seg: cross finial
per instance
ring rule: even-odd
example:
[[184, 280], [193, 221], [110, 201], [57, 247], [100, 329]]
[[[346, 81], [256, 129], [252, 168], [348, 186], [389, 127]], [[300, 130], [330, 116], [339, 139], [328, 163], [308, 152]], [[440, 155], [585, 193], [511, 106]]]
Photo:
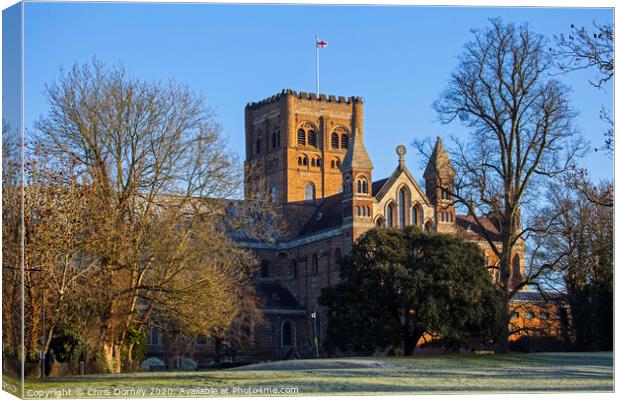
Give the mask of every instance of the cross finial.
[[396, 149], [396, 152], [399, 157], [399, 166], [404, 166], [405, 161], [406, 147], [403, 145], [398, 145]]

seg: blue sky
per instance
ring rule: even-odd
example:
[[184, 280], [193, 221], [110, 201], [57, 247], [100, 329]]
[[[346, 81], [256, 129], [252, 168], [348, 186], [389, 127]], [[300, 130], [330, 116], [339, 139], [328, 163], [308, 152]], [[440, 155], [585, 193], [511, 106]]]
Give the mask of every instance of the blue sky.
[[[375, 166], [374, 180], [389, 175], [398, 162], [394, 150], [399, 143], [408, 145], [407, 163], [421, 181], [419, 157], [409, 145], [416, 138], [467, 134], [459, 124], [441, 126], [431, 105], [444, 88], [465, 42], [471, 38], [470, 29], [484, 26], [490, 17], [498, 16], [512, 22], [528, 22], [533, 30], [547, 36], [569, 31], [570, 24], [591, 26], [592, 22], [609, 23], [613, 17], [611, 9], [435, 7], [280, 6], [187, 4], [27, 3], [25, 7], [25, 125], [30, 128], [36, 118], [46, 113], [47, 106], [42, 95], [43, 85], [57, 79], [59, 68], [89, 61], [94, 56], [107, 64], [122, 63], [131, 74], [148, 79], [174, 79], [203, 94], [209, 104], [215, 108], [231, 147], [242, 159], [244, 150], [243, 110], [246, 102], [259, 100], [287, 88], [313, 92], [315, 85], [314, 36], [317, 32], [330, 46], [321, 51], [321, 92], [346, 96], [357, 95], [365, 98], [365, 142]], [[612, 83], [600, 91], [586, 82], [595, 72], [575, 72], [559, 78], [572, 87], [572, 104], [579, 113], [576, 123], [582, 134], [597, 146], [603, 142], [602, 132], [607, 128], [598, 119], [601, 104], [612, 110]], [[593, 152], [583, 161], [594, 177], [610, 179], [613, 175], [612, 159]]]

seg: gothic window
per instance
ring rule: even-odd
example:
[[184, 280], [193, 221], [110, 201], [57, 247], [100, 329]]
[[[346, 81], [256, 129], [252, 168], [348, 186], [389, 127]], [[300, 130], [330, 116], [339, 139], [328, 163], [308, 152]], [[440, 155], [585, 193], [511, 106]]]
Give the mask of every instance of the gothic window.
[[307, 183], [305, 186], [305, 200], [308, 201], [313, 201], [315, 198], [315, 188], [314, 184], [310, 183]]
[[261, 262], [260, 269], [260, 273], [262, 278], [268, 278], [269, 276], [269, 262], [266, 260], [262, 260]]
[[277, 134], [274, 130], [274, 132], [272, 132], [272, 148], [276, 148], [277, 146]]
[[376, 221], [376, 226], [381, 228], [385, 226], [385, 222], [383, 217], [379, 216]]
[[368, 184], [367, 180], [364, 179], [362, 182], [362, 189], [363, 193], [368, 193]]
[[316, 161], [316, 165], [317, 167], [321, 167], [321, 158], [317, 158]]
[[341, 141], [341, 146], [343, 149], [347, 149], [348, 148], [349, 140], [348, 136], [345, 132], [345, 134], [342, 134]]
[[277, 199], [277, 189], [275, 185], [272, 185], [271, 188], [270, 193], [271, 201], [275, 203]]
[[299, 145], [305, 145], [306, 143], [306, 135], [304, 130], [300, 128], [297, 133], [297, 141]]
[[432, 223], [429, 221], [428, 220], [424, 226], [424, 230], [427, 232], [431, 232], [432, 230]]
[[259, 155], [261, 152], [261, 139], [259, 136], [256, 140], [255, 147], [255, 151], [256, 155]]
[[304, 156], [303, 159], [303, 166], [308, 166], [308, 160], [307, 156]]
[[340, 168], [340, 160], [338, 159], [336, 159], [336, 167], [339, 168]]
[[317, 147], [317, 135], [314, 130], [309, 130], [308, 133], [308, 145], [315, 147]]
[[281, 347], [290, 347], [294, 346], [294, 328], [291, 322], [287, 320], [283, 322], [281, 330], [282, 330], [281, 335]]
[[407, 222], [407, 217], [409, 210], [409, 195], [408, 191], [406, 187], [402, 187], [399, 191], [398, 207], [399, 207], [398, 214], [399, 212], [399, 225], [402, 229], [406, 226]]
[[315, 164], [315, 160], [313, 157], [311, 160], [311, 166], [315, 167], [313, 166], [317, 165]]
[[291, 275], [292, 279], [297, 279], [298, 277], [298, 267], [297, 262], [296, 260], [292, 260], [291, 265]]
[[412, 224], [417, 226], [421, 224], [422, 218], [422, 211], [418, 203], [412, 209]]
[[312, 272], [313, 274], [317, 274], [319, 270], [319, 259], [317, 255], [315, 254], [313, 254], [312, 259]]
[[393, 204], [389, 204], [391, 205], [388, 205], [386, 214], [387, 220], [387, 226], [389, 227], [393, 227], [394, 225], [394, 219], [393, 221], [394, 213], [394, 208]]
[[331, 145], [333, 149], [338, 149], [339, 147], [339, 137], [337, 133], [335, 132], [333, 132], [331, 136]]

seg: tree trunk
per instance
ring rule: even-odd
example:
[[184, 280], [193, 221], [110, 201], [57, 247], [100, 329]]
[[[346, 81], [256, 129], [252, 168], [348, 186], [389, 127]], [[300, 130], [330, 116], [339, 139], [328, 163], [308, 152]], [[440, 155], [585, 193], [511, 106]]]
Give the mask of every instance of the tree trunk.
[[423, 334], [423, 332], [417, 330], [406, 334], [403, 340], [403, 347], [405, 356], [410, 356], [414, 353], [416, 346]]
[[117, 344], [112, 344], [104, 342], [102, 346], [102, 352], [104, 361], [106, 368], [109, 373], [121, 373], [121, 345]]
[[510, 300], [506, 293], [504, 297], [506, 297], [502, 303], [503, 307], [504, 322], [501, 324], [501, 328], [499, 333], [495, 347], [495, 352], [498, 353], [503, 354], [507, 353], [509, 349], [508, 344], [510, 333]]

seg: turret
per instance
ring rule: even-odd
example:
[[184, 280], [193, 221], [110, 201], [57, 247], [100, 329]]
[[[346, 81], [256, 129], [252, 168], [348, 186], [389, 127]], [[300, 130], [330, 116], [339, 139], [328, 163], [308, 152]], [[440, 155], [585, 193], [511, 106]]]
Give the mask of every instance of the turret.
[[435, 229], [439, 232], [455, 232], [455, 227], [456, 217], [454, 203], [454, 179], [455, 173], [454, 169], [439, 137], [437, 137], [436, 143], [423, 175], [425, 180], [427, 197], [433, 206], [435, 214]]
[[343, 177], [344, 186], [343, 195], [343, 224], [346, 228], [345, 237], [350, 245], [360, 236], [368, 230], [372, 228], [373, 222], [372, 171], [374, 167], [364, 145], [362, 134], [358, 127], [353, 135], [348, 149], [341, 166]]

